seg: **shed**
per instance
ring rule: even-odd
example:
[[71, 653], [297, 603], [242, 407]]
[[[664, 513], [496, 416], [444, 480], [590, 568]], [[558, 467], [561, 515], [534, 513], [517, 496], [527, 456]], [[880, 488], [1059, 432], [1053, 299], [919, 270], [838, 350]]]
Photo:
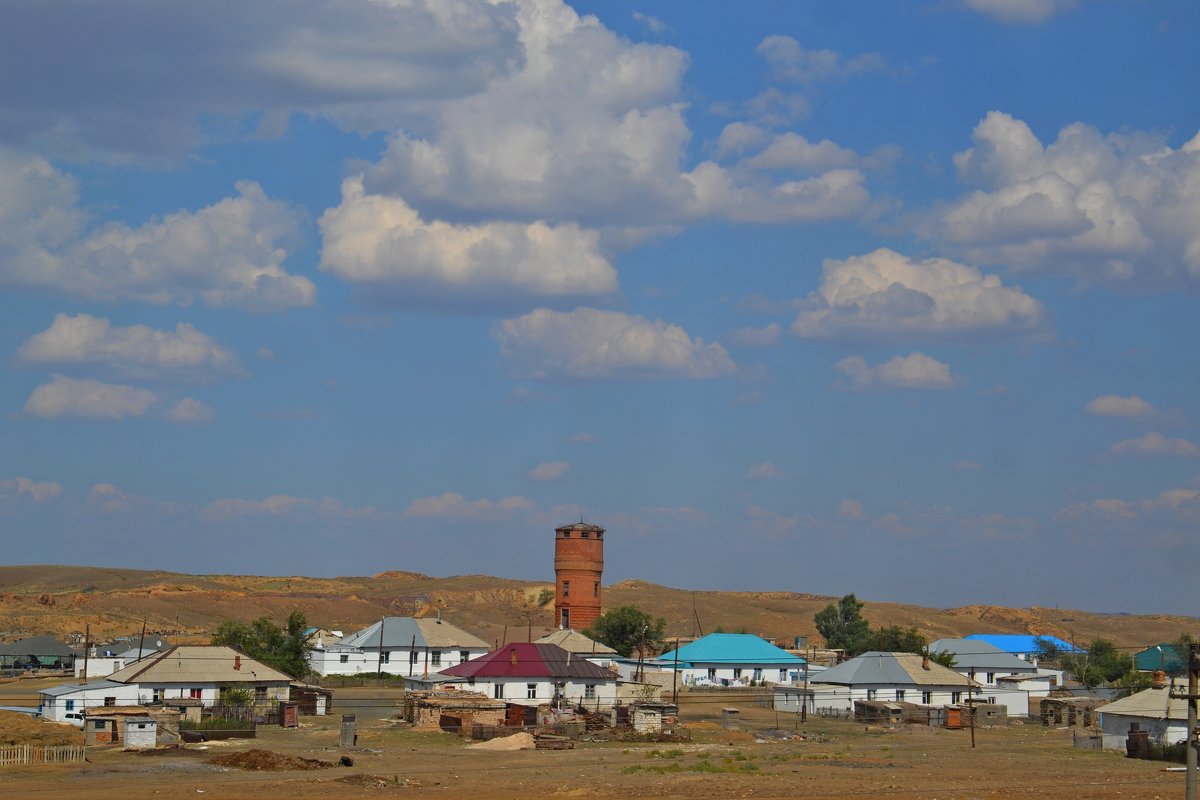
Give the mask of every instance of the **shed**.
[[296, 702], [301, 714], [313, 716], [323, 716], [329, 713], [333, 706], [333, 689], [297, 682], [291, 684], [290, 700]]
[[640, 733], [659, 733], [672, 728], [678, 724], [678, 708], [675, 704], [650, 702], [638, 702], [631, 705], [631, 717], [633, 728]]
[[122, 717], [120, 721], [121, 735], [125, 750], [149, 750], [155, 748], [157, 741], [157, 721], [148, 716], [140, 717]]
[[1150, 741], [1169, 746], [1187, 737], [1187, 700], [1170, 698], [1170, 687], [1147, 689], [1116, 701], [1095, 708], [1100, 718], [1104, 749], [1124, 750], [1126, 740], [1131, 728], [1146, 732]]

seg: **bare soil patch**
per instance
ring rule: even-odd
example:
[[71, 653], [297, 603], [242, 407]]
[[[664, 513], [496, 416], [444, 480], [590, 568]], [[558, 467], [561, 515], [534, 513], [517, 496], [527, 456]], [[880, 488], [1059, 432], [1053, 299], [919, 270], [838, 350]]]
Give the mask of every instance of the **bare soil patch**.
[[301, 771], [325, 769], [335, 766], [333, 762], [287, 755], [260, 749], [254, 749], [248, 751], [218, 755], [207, 760], [212, 764], [250, 771]]
[[82, 745], [84, 740], [82, 731], [74, 726], [58, 724], [37, 719], [21, 713], [0, 711], [0, 745], [29, 744], [39, 746]]

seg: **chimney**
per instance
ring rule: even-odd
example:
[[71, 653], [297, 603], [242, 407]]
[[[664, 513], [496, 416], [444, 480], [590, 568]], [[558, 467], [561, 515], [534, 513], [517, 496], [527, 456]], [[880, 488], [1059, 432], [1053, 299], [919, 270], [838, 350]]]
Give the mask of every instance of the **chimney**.
[[241, 659], [240, 655], [235, 655], [234, 664], [234, 671], [240, 671], [241, 667]]
[[1165, 687], [1167, 681], [1165, 672], [1161, 670], [1154, 671], [1152, 682], [1152, 688], [1161, 689]]
[[514, 647], [510, 649], [510, 664], [515, 667], [518, 663], [518, 656], [517, 649]]
[[928, 655], [927, 653], [923, 654], [922, 669], [928, 671], [931, 669]]

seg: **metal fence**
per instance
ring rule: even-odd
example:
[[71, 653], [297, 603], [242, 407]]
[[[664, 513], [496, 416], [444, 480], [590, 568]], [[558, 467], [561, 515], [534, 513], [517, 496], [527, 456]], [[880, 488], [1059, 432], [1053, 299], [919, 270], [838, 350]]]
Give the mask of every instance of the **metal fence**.
[[85, 750], [83, 746], [73, 745], [49, 746], [37, 747], [27, 744], [4, 747], [0, 747], [0, 767], [9, 766], [27, 765], [37, 763], [70, 763], [83, 761], [85, 757]]

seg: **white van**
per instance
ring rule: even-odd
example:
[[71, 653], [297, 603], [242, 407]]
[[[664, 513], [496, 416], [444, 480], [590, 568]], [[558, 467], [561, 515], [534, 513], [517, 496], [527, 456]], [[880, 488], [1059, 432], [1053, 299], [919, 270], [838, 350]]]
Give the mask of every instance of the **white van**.
[[67, 712], [64, 716], [64, 723], [71, 724], [82, 729], [84, 726], [84, 717], [82, 713], [78, 712]]

